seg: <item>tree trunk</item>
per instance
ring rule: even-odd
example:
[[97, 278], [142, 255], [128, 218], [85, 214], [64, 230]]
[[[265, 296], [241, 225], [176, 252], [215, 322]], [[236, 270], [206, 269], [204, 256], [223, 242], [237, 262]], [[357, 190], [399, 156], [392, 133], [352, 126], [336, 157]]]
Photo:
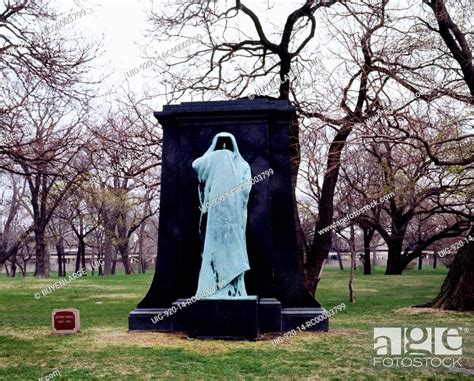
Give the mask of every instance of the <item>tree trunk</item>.
[[117, 261], [116, 255], [115, 253], [114, 258], [112, 264], [111, 275], [115, 275], [116, 271], [116, 267]]
[[117, 248], [121, 258], [124, 270], [127, 275], [132, 274], [133, 271], [130, 263], [129, 256], [129, 240], [127, 226], [127, 217], [125, 207], [119, 212], [118, 216], [117, 225]]
[[10, 262], [11, 260], [11, 271], [10, 275], [11, 277], [15, 277], [16, 276], [17, 264], [16, 266], [17, 259], [17, 255], [16, 253], [11, 257]]
[[58, 260], [58, 277], [62, 277], [65, 276], [65, 270], [63, 260], [64, 262], [64, 247], [63, 238], [61, 237], [58, 241], [56, 245], [56, 248]]
[[371, 275], [371, 270], [370, 251], [370, 245], [374, 232], [374, 230], [367, 227], [363, 227], [364, 247], [364, 275]]
[[394, 254], [390, 255], [391, 251], [389, 247], [389, 253], [387, 261], [387, 265], [385, 273], [385, 275], [401, 275], [402, 271], [400, 268], [399, 259]]
[[451, 53], [453, 58], [457, 61], [463, 74], [464, 81], [469, 88], [471, 96], [474, 96], [474, 68], [472, 62], [471, 44], [467, 38], [467, 34], [462, 33], [459, 27], [452, 19], [443, 0], [433, 0], [429, 1], [425, 1], [433, 10], [433, 11], [438, 23], [438, 32], [444, 41]]
[[111, 216], [106, 216], [108, 219], [104, 225], [105, 234], [104, 245], [103, 252], [104, 250], [104, 268], [103, 275], [112, 275], [113, 273], [112, 269], [113, 265], [112, 266], [113, 258], [113, 241], [115, 234], [115, 222], [110, 220]]
[[355, 274], [356, 264], [356, 258], [355, 245], [354, 238], [355, 240], [354, 228], [352, 224], [350, 227], [350, 238], [349, 243], [351, 259], [351, 268], [349, 280], [349, 302], [354, 304], [356, 300], [353, 285], [354, 278]]
[[433, 269], [436, 269], [437, 267], [437, 259], [438, 255], [437, 251], [434, 251], [433, 256]]
[[334, 212], [334, 195], [341, 163], [341, 155], [347, 138], [352, 130], [351, 126], [343, 126], [339, 131], [334, 138], [329, 148], [326, 168], [321, 193], [321, 197], [318, 204], [319, 214], [319, 218], [316, 224], [312, 245], [307, 256], [307, 263], [306, 284], [311, 293], [314, 294], [320, 279], [323, 267], [330, 251], [332, 240], [332, 230], [322, 234], [317, 233], [332, 224]]
[[81, 239], [81, 268], [85, 270], [86, 270], [86, 245], [84, 239]]
[[133, 270], [131, 264], [130, 265], [129, 255], [128, 240], [126, 240], [126, 242], [121, 243], [118, 247], [118, 248], [120, 255], [124, 268], [125, 273], [128, 275], [133, 273]]
[[[85, 266], [85, 242], [83, 238], [79, 238], [78, 241], [78, 249], [76, 259], [76, 264], [75, 271], [78, 272], [81, 268], [83, 269], [87, 268]], [[82, 265], [81, 267], [81, 263], [82, 261]]]
[[[98, 260], [99, 260], [104, 258], [104, 254], [102, 246], [98, 239]], [[102, 266], [104, 265], [100, 264], [98, 270], [98, 275], [100, 276], [104, 275], [104, 271]], [[102, 262], [101, 262], [99, 263], [104, 263]]]
[[94, 276], [95, 274], [95, 267], [96, 263], [95, 261], [94, 254], [92, 251], [90, 258], [90, 265], [91, 275]]
[[138, 262], [138, 272], [141, 273], [145, 273], [144, 258], [144, 237], [146, 224], [145, 222], [141, 224], [139, 231], [138, 240], [139, 238], [138, 247], [138, 257], [139, 255]]
[[45, 278], [49, 277], [49, 258], [46, 253], [45, 232], [45, 226], [42, 224], [37, 222], [34, 230], [35, 234], [35, 254], [36, 260], [35, 273], [35, 277], [40, 278]]
[[338, 248], [336, 251], [339, 264], [340, 270], [343, 271], [344, 269], [342, 260], [341, 256], [340, 251]]
[[[460, 248], [455, 256], [440, 292], [434, 300], [424, 306], [446, 310], [469, 311], [474, 311], [474, 240], [467, 242], [464, 246]], [[473, 237], [474, 233], [473, 228], [468, 236]]]
[[418, 258], [418, 270], [422, 270], [423, 264], [423, 256], [421, 253], [420, 256]]
[[76, 254], [75, 269], [76, 274], [79, 271], [80, 267], [80, 249], [78, 246]]
[[26, 277], [26, 263], [25, 261], [23, 267], [19, 262], [18, 265], [20, 269], [21, 275], [24, 277]]
[[392, 238], [388, 243], [388, 253], [387, 266], [385, 274], [388, 275], [401, 275], [404, 268], [402, 264], [401, 257], [402, 250], [403, 238], [396, 237], [398, 238]]

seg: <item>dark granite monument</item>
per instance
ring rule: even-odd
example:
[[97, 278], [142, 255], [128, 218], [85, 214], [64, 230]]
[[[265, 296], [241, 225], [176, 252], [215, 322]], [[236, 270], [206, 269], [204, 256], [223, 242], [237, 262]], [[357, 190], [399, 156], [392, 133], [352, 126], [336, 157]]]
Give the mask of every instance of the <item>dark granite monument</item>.
[[[147, 295], [129, 315], [129, 329], [151, 331], [186, 331], [190, 337], [209, 337], [255, 339], [259, 333], [286, 331], [294, 328], [323, 313], [321, 306], [306, 289], [297, 261], [288, 136], [290, 123], [296, 117], [294, 108], [286, 101], [254, 100], [238, 100], [234, 101], [196, 102], [165, 106], [162, 112], [155, 112], [155, 116], [163, 127], [163, 155], [160, 212], [159, 244], [155, 275]], [[258, 297], [239, 300], [188, 300], [196, 294], [203, 244], [199, 231], [200, 216], [197, 175], [192, 167], [193, 161], [205, 153], [215, 134], [226, 131], [235, 137], [242, 157], [250, 165], [252, 177], [272, 168], [273, 175], [252, 186], [248, 202], [246, 240], [250, 270], [245, 273], [245, 284], [248, 294]], [[328, 320], [324, 320], [309, 329], [328, 331]], [[162, 313], [160, 320], [153, 318]]]

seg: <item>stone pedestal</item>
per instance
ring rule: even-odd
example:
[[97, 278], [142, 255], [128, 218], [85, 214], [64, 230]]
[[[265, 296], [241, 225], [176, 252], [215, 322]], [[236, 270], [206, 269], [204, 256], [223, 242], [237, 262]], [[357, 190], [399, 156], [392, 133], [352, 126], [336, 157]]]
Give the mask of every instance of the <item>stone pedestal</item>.
[[[178, 299], [172, 304], [171, 309], [158, 308], [152, 309], [136, 309], [129, 314], [129, 331], [186, 332], [190, 337], [203, 338], [240, 339], [255, 340], [259, 334], [289, 331], [303, 325], [324, 313], [324, 308], [282, 308], [280, 302], [274, 298], [264, 298], [250, 297], [246, 299], [226, 300], [200, 300], [185, 307], [187, 299]], [[329, 319], [324, 319], [318, 323], [306, 326], [305, 331], [329, 331]], [[164, 315], [167, 310], [170, 316]], [[156, 318], [162, 314], [161, 320]]]
[[207, 299], [201, 300], [188, 307], [185, 311], [179, 311], [184, 314], [187, 326], [186, 329], [189, 337], [194, 338], [217, 339], [246, 340], [256, 340], [258, 335], [258, 320], [257, 297], [240, 298], [233, 300], [217, 300]]
[[135, 309], [134, 311], [130, 312], [128, 317], [129, 323], [129, 331], [151, 331], [166, 332], [170, 332], [174, 331], [173, 326], [173, 320], [169, 318], [154, 322], [152, 319], [164, 313], [169, 309], [165, 308], [149, 308], [147, 309]]
[[260, 333], [281, 332], [282, 328], [281, 310], [281, 303], [277, 299], [273, 298], [260, 298], [258, 305], [258, 311], [259, 331]]
[[[323, 314], [326, 311], [322, 308], [284, 308], [281, 313], [282, 329], [284, 331], [289, 331], [308, 322], [317, 317]], [[318, 323], [304, 329], [310, 331], [328, 331], [329, 327], [329, 322], [328, 318], [322, 320]]]

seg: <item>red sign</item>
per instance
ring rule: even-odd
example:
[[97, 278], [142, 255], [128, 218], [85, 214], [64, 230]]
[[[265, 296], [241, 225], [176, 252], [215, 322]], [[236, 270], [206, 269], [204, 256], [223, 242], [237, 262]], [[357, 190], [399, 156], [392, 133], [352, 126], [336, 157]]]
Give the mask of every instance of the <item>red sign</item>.
[[75, 316], [73, 312], [71, 311], [62, 311], [60, 312], [56, 312], [54, 315], [54, 326], [55, 330], [74, 330], [76, 326], [75, 321]]
[[53, 334], [72, 333], [76, 333], [80, 331], [79, 311], [75, 309], [58, 309], [52, 311], [52, 324]]

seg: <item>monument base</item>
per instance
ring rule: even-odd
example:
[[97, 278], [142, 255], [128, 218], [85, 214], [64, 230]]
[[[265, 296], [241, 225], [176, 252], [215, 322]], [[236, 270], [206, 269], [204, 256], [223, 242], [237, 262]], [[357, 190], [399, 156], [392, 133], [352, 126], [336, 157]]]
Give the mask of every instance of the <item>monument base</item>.
[[[161, 308], [143, 309], [137, 309], [129, 313], [129, 331], [186, 332], [191, 338], [242, 340], [256, 340], [259, 334], [275, 332], [285, 332], [303, 326], [306, 331], [328, 331], [329, 325], [328, 319], [314, 319], [323, 314], [324, 309], [314, 307], [282, 308], [280, 302], [274, 298], [259, 298], [255, 296], [251, 297], [225, 300], [211, 299], [202, 299], [183, 308], [177, 307], [188, 301], [184, 299], [179, 299], [175, 301], [170, 309]], [[176, 312], [164, 317], [165, 311], [173, 310]], [[156, 318], [161, 314], [161, 318]]]
[[179, 312], [184, 319], [184, 324], [189, 337], [193, 338], [216, 339], [247, 340], [256, 340], [259, 332], [258, 325], [257, 296], [250, 296], [246, 298], [238, 298], [230, 300], [222, 299], [201, 299], [184, 310]]
[[128, 317], [129, 323], [129, 331], [146, 331], [169, 332], [173, 332], [173, 320], [170, 318], [159, 320], [155, 318], [161, 314], [163, 314], [169, 309], [163, 308], [151, 308], [149, 309], [136, 309], [130, 312]]
[[322, 331], [327, 332], [329, 329], [329, 318], [322, 319], [318, 322], [313, 324], [316, 320], [314, 319], [316, 318], [324, 313], [326, 309], [314, 307], [300, 307], [298, 308], [284, 308], [281, 313], [282, 329], [284, 331], [288, 331], [296, 328], [302, 325], [306, 327], [305, 330], [310, 331]]

